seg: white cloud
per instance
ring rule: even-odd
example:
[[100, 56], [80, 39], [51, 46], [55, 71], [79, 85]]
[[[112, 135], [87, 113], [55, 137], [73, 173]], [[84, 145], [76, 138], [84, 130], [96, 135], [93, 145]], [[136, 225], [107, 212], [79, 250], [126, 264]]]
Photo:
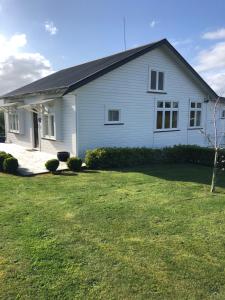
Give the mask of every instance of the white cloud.
[[154, 28], [159, 22], [155, 20], [152, 20], [149, 25], [150, 25], [151, 28]]
[[27, 39], [25, 34], [16, 34], [9, 38], [6, 38], [4, 35], [0, 34], [0, 83], [0, 95], [1, 95], [9, 91], [20, 87], [40, 78], [50, 74], [52, 70], [50, 62], [42, 55], [39, 53], [31, 53], [22, 51], [27, 43]]
[[212, 73], [204, 74], [203, 75], [204, 78], [209, 84], [219, 95], [224, 96], [225, 96], [225, 69], [224, 71]]
[[174, 40], [171, 42], [173, 45], [175, 47], [183, 45], [187, 45], [192, 43], [192, 40], [190, 39], [186, 39], [182, 40]]
[[57, 27], [56, 27], [52, 21], [46, 21], [45, 24], [45, 30], [49, 33], [51, 34], [49, 35], [56, 35], [56, 34], [58, 31]]
[[225, 68], [225, 41], [223, 42], [217, 43], [208, 49], [200, 51], [200, 52], [197, 58], [198, 60], [198, 64], [197, 64], [196, 68], [199, 72], [203, 72], [210, 71], [212, 70]]
[[225, 39], [225, 28], [221, 28], [215, 31], [209, 32], [204, 33], [202, 36], [203, 39], [213, 40], [220, 39]]
[[225, 45], [225, 41], [224, 41], [217, 43], [210, 47], [210, 48], [200, 51], [198, 55], [197, 56], [195, 69], [198, 71], [214, 90], [221, 95], [221, 94], [225, 95]]

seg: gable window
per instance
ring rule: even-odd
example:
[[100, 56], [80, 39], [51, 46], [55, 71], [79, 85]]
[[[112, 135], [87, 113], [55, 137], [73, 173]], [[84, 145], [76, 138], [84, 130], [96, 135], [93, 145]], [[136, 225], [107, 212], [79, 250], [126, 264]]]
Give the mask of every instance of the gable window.
[[202, 106], [202, 103], [200, 102], [195, 102], [191, 101], [190, 106], [190, 117], [189, 126], [192, 127], [200, 127], [201, 125]]
[[19, 118], [18, 111], [12, 111], [14, 112], [9, 112], [9, 131], [15, 133], [19, 133]]
[[178, 128], [178, 115], [179, 103], [175, 101], [157, 101], [156, 116], [156, 129], [159, 130], [173, 130]]
[[45, 114], [44, 113], [42, 119], [43, 133], [43, 137], [53, 139], [55, 139], [55, 114], [51, 113]]
[[150, 73], [150, 90], [153, 91], [164, 91], [164, 72], [153, 70], [151, 70]]

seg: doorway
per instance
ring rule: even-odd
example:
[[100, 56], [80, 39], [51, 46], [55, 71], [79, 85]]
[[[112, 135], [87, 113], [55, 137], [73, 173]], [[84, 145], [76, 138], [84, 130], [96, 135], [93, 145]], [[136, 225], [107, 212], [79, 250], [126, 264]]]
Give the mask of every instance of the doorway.
[[33, 113], [33, 138], [34, 136], [33, 142], [33, 146], [34, 148], [38, 148], [39, 144], [39, 137], [38, 122], [38, 114], [34, 112]]

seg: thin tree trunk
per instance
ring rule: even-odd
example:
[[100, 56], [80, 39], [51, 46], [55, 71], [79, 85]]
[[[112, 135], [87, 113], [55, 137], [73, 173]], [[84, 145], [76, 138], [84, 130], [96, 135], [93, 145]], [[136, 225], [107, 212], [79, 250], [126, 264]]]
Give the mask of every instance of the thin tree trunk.
[[213, 170], [212, 179], [211, 186], [211, 190], [209, 191], [214, 192], [215, 192], [216, 174], [217, 176], [217, 166], [218, 154], [218, 150], [216, 147], [215, 152], [214, 161]]

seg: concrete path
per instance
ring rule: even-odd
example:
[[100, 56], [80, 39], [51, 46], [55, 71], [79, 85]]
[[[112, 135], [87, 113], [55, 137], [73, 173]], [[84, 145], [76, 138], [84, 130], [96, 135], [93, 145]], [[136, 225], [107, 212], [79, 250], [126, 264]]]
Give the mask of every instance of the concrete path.
[[[50, 159], [57, 158], [56, 155], [24, 148], [24, 147], [14, 144], [0, 143], [0, 151], [4, 151], [11, 154], [16, 158], [18, 159], [19, 164], [19, 168], [18, 170], [21, 175], [28, 176], [36, 174], [46, 173], [48, 172], [45, 167], [45, 162]], [[67, 169], [66, 163], [60, 162], [60, 164], [58, 170], [63, 170]]]

